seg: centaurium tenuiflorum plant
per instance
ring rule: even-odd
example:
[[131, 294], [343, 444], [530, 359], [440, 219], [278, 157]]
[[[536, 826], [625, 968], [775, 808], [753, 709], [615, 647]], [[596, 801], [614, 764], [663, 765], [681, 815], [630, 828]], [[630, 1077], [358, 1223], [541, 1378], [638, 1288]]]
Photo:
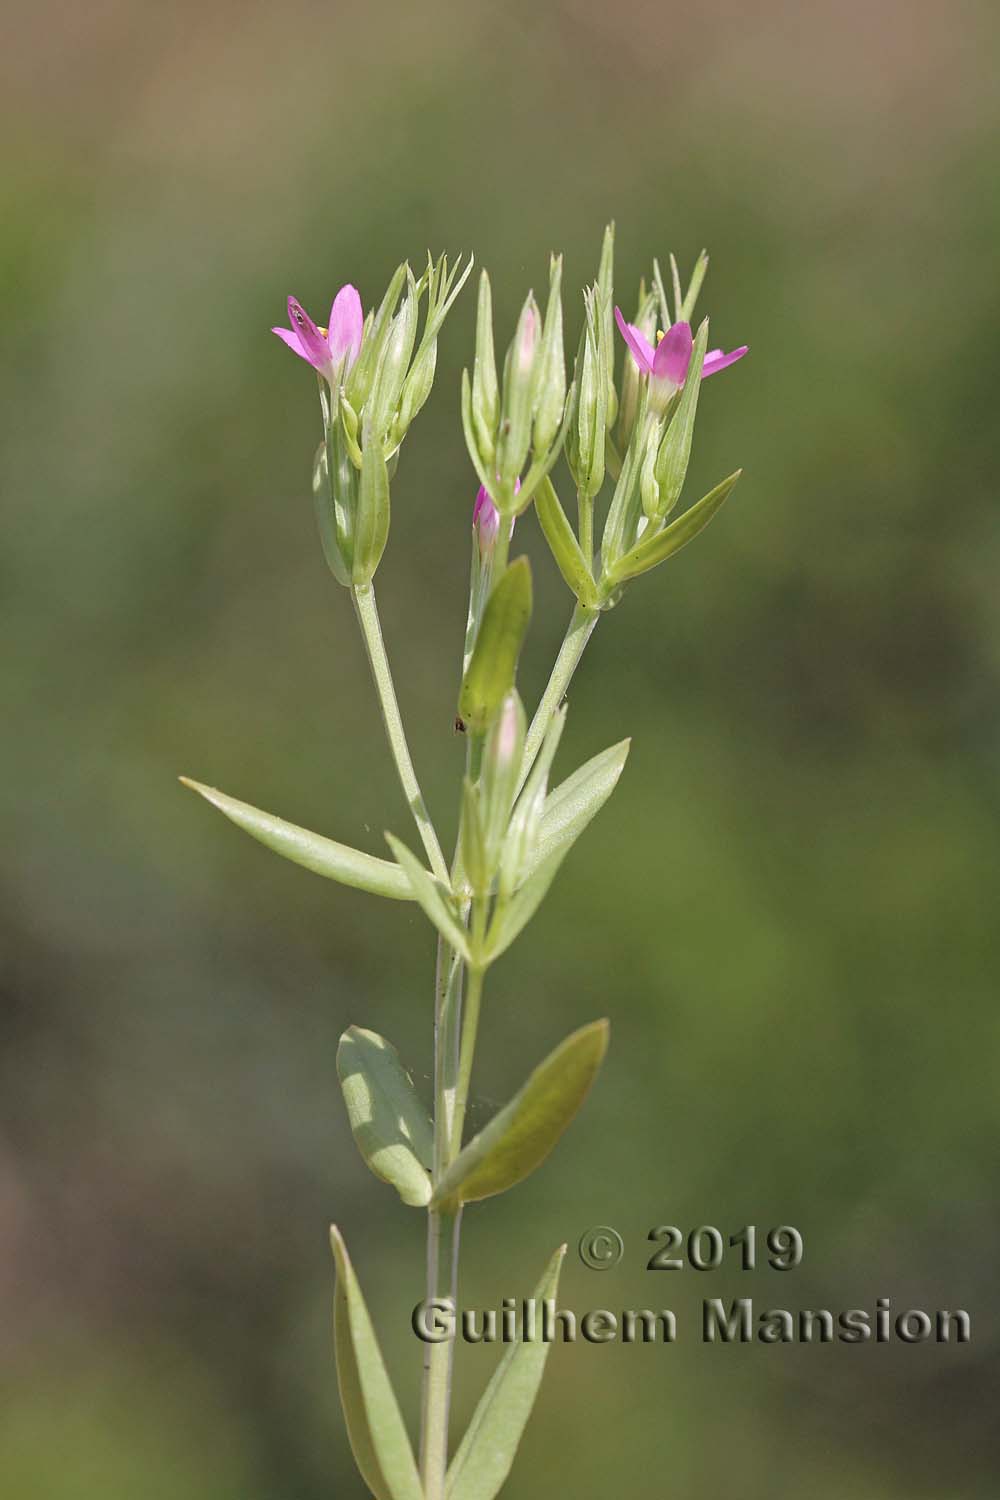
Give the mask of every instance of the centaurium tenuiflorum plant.
[[[629, 741], [605, 749], [550, 790], [552, 769], [566, 721], [565, 693], [597, 622], [617, 604], [631, 581], [672, 557], [704, 528], [737, 483], [738, 470], [671, 521], [686, 479], [701, 380], [748, 352], [708, 352], [708, 320], [692, 335], [690, 321], [708, 263], [702, 254], [685, 292], [672, 256], [673, 307], [655, 261], [651, 290], [642, 285], [631, 322], [613, 305], [613, 225], [605, 234], [597, 279], [584, 292], [583, 327], [569, 385], [564, 353], [560, 258], [552, 258], [545, 316], [529, 292], [499, 372], [495, 356], [490, 278], [480, 277], [474, 362], [462, 381], [461, 421], [479, 489], [473, 508], [470, 596], [456, 724], [467, 735], [457, 848], [449, 864], [423, 799], [410, 755], [380, 626], [373, 581], [389, 535], [390, 491], [404, 438], [433, 385], [438, 334], [470, 270], [432, 260], [418, 279], [404, 262], [377, 308], [364, 317], [359, 293], [349, 284], [336, 294], [326, 329], [289, 297], [289, 326], [273, 332], [317, 371], [323, 431], [314, 466], [314, 499], [324, 553], [332, 574], [349, 592], [360, 626], [397, 771], [423, 847], [423, 859], [389, 833], [390, 860], [351, 848], [193, 782], [186, 782], [239, 826], [276, 852], [328, 878], [392, 899], [417, 902], [437, 934], [433, 1013], [433, 1109], [428, 1113], [393, 1045], [370, 1030], [350, 1026], [340, 1041], [337, 1066], [352, 1131], [365, 1162], [409, 1206], [427, 1211], [427, 1297], [454, 1310], [461, 1222], [466, 1205], [508, 1190], [541, 1164], [580, 1107], [607, 1050], [608, 1022], [597, 1020], [574, 1032], [534, 1070], [515, 1098], [468, 1141], [465, 1120], [486, 973], [533, 918], [571, 847], [612, 793], [625, 763]], [[379, 1500], [493, 1500], [510, 1470], [542, 1376], [549, 1344], [524, 1339], [507, 1348], [455, 1453], [448, 1443], [454, 1341], [425, 1344], [419, 1454], [416, 1459], [343, 1237], [334, 1226], [336, 1364], [347, 1429], [361, 1476]], [[514, 682], [533, 607], [528, 559], [508, 557], [517, 519], [532, 505], [575, 607], [541, 701], [529, 724]], [[562, 456], [577, 492], [577, 524], [570, 523], [552, 476]], [[555, 1297], [564, 1246], [548, 1261], [534, 1298]], [[616, 383], [615, 320], [626, 345]]]

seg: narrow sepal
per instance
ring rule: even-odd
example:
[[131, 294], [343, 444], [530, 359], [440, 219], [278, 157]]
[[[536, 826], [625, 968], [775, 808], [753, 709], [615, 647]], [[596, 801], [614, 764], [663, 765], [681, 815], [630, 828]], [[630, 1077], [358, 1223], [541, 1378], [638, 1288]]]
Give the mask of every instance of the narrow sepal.
[[456, 1205], [497, 1195], [525, 1179], [545, 1160], [580, 1108], [604, 1059], [609, 1039], [609, 1022], [601, 1019], [572, 1033], [534, 1070], [520, 1091], [459, 1154], [436, 1186], [432, 1205]]
[[343, 1033], [337, 1051], [337, 1070], [352, 1132], [362, 1156], [375, 1176], [395, 1187], [405, 1205], [423, 1207], [431, 1200], [430, 1168], [433, 1161], [433, 1133], [431, 1123], [395, 1048], [384, 1038], [372, 1031], [352, 1026]]
[[356, 586], [362, 586], [370, 582], [379, 564], [387, 542], [390, 523], [390, 492], [388, 471], [381, 439], [366, 418], [363, 440], [362, 463], [358, 493], [358, 502], [354, 540], [353, 581]]
[[659, 489], [655, 514], [664, 517], [670, 513], [681, 494], [689, 463], [704, 360], [707, 346], [708, 324], [706, 319], [700, 327], [694, 343], [682, 391], [658, 452], [655, 463], [655, 476]]
[[489, 492], [491, 485], [495, 485], [495, 476], [489, 474], [495, 458], [495, 450], [488, 450], [491, 454], [488, 461], [483, 451], [481, 440], [473, 414], [473, 405], [472, 384], [467, 370], [463, 370], [461, 389], [461, 411], [465, 440], [470, 459], [482, 486]]
[[707, 251], [703, 249], [700, 253], [693, 272], [689, 286], [681, 307], [680, 316], [683, 320], [690, 321], [694, 311], [709, 265], [709, 257]]
[[471, 410], [480, 446], [493, 457], [495, 453], [495, 440], [499, 414], [499, 390], [494, 345], [491, 288], [488, 274], [484, 268], [480, 277], [477, 307], [476, 342], [471, 391]]

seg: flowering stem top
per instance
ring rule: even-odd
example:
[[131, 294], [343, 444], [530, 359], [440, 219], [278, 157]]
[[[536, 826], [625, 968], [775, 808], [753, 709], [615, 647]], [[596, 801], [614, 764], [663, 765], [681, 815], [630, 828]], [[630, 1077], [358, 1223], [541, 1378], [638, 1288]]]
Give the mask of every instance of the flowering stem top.
[[[708, 262], [703, 255], [683, 296], [674, 260], [675, 319], [671, 322], [655, 262], [656, 297], [641, 286], [635, 322], [627, 322], [613, 300], [614, 233], [608, 227], [595, 282], [584, 292], [584, 320], [571, 380], [567, 381], [559, 257], [551, 258], [545, 314], [529, 291], [499, 370], [494, 352], [492, 296], [485, 271], [479, 284], [475, 360], [462, 385], [462, 424], [480, 486], [473, 510], [470, 597], [455, 727], [467, 735], [457, 843], [449, 865], [416, 778], [375, 601], [374, 576], [389, 537], [391, 489], [405, 435], [434, 384], [439, 329], [471, 269], [430, 260], [419, 279], [404, 262], [367, 318], [354, 285], [340, 287], [324, 329], [289, 297], [289, 325], [272, 331], [318, 374], [323, 432], [312, 472], [315, 506], [324, 555], [337, 581], [350, 591], [404, 797], [421, 839], [426, 863], [390, 834], [391, 860], [347, 847], [196, 783], [189, 783], [239, 826], [282, 855], [335, 881], [419, 906], [437, 933], [432, 1119], [392, 1044], [371, 1031], [351, 1026], [340, 1039], [338, 1071], [352, 1131], [366, 1163], [407, 1205], [428, 1211], [427, 1284], [437, 1302], [454, 1308], [460, 1227], [465, 1206], [513, 1187], [541, 1164], [579, 1109], [605, 1055], [609, 1023], [595, 1020], [567, 1037], [533, 1072], [513, 1100], [467, 1143], [463, 1131], [487, 973], [535, 915], [564, 858], [614, 790], [628, 755], [628, 740], [599, 752], [550, 790], [566, 718], [565, 693], [599, 619], [616, 605], [630, 582], [671, 558], [704, 528], [736, 485], [738, 470], [668, 523], [685, 485], [701, 382], [748, 352], [709, 350], [707, 320], [693, 333], [690, 320]], [[411, 1444], [344, 1239], [335, 1227], [337, 1367], [350, 1443], [369, 1491], [387, 1500], [494, 1500], [510, 1470], [549, 1351], [544, 1341], [509, 1347], [450, 1463], [449, 1422], [453, 1342], [433, 1342], [425, 1355], [419, 1456]], [[529, 727], [515, 679], [534, 609], [531, 571], [526, 557], [508, 558], [516, 518], [532, 506], [574, 603], [570, 624]], [[576, 490], [576, 526], [563, 508], [553, 476], [563, 457]], [[552, 1256], [533, 1295], [555, 1298], [564, 1247]], [[615, 319], [629, 351], [616, 381]], [[666, 330], [656, 346], [650, 340], [656, 298]], [[599, 505], [609, 478], [612, 483], [601, 527]]]

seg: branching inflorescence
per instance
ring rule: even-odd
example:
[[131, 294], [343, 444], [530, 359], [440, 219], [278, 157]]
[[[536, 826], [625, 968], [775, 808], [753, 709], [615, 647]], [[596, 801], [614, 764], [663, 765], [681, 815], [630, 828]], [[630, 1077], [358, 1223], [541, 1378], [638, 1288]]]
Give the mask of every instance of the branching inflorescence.
[[[368, 317], [353, 285], [339, 290], [324, 329], [289, 297], [289, 326], [273, 331], [318, 373], [323, 432], [314, 464], [313, 491], [324, 555], [335, 579], [349, 591], [366, 648], [389, 743], [425, 857], [389, 833], [390, 860], [337, 843], [193, 782], [186, 783], [264, 845], [321, 875], [378, 895], [419, 904], [438, 935], [434, 999], [434, 1102], [429, 1116], [393, 1046], [374, 1032], [351, 1026], [341, 1039], [337, 1067], [353, 1135], [372, 1172], [428, 1216], [427, 1297], [455, 1307], [460, 1222], [465, 1205], [507, 1190], [540, 1165], [579, 1109], [605, 1055], [609, 1024], [601, 1019], [574, 1032], [534, 1070], [516, 1097], [468, 1142], [464, 1127], [485, 976], [536, 913], [568, 851], [614, 790], [628, 754], [628, 740], [599, 753], [550, 791], [551, 771], [566, 719], [565, 693], [595, 626], [634, 579], [670, 558], [708, 524], [733, 489], [739, 470], [671, 521], [688, 469], [701, 380], [747, 353], [709, 351], [707, 319], [693, 336], [690, 321], [708, 265], [703, 253], [685, 291], [671, 256], [672, 302], [655, 261], [652, 286], [641, 285], [633, 322], [613, 305], [613, 225], [605, 234], [597, 280], [583, 292], [584, 322], [569, 384], [564, 351], [560, 258], [552, 257], [545, 315], [529, 292], [498, 373], [489, 277], [480, 277], [474, 363], [462, 380], [461, 409], [466, 443], [480, 486], [474, 506], [470, 594], [457, 722], [467, 737], [458, 844], [449, 866], [423, 798], [410, 755], [380, 626], [373, 581], [389, 535], [390, 491], [404, 438], [434, 384], [438, 332], [471, 270], [431, 259], [419, 279], [405, 263]], [[493, 1500], [508, 1474], [542, 1376], [548, 1344], [519, 1341], [507, 1349], [454, 1455], [448, 1453], [453, 1341], [426, 1346], [418, 1463], [342, 1235], [334, 1227], [336, 1360], [347, 1429], [361, 1476], [379, 1500]], [[514, 685], [533, 607], [528, 559], [508, 560], [516, 522], [532, 505], [574, 603], [569, 628], [530, 726]], [[578, 495], [574, 527], [560, 501], [551, 474], [562, 455]], [[534, 1295], [554, 1298], [564, 1247], [551, 1258]], [[615, 320], [625, 343], [620, 383], [615, 380]], [[594, 541], [598, 502], [610, 488], [599, 544]]]

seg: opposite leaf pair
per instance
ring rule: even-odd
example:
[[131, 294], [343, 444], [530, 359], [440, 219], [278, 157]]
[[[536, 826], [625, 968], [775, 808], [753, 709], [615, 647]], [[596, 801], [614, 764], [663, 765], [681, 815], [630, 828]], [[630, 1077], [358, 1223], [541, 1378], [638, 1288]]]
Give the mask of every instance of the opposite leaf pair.
[[453, 1213], [463, 1204], [500, 1194], [526, 1178], [545, 1160], [583, 1103], [607, 1051], [609, 1026], [603, 1019], [573, 1032], [534, 1070], [518, 1093], [458, 1155], [436, 1185], [432, 1180], [433, 1138], [431, 1123], [395, 1048], [378, 1034], [352, 1025], [343, 1035], [338, 1048], [337, 1067], [352, 1132], [361, 1154], [375, 1176], [395, 1187], [404, 1203], [417, 1207], [433, 1206]]
[[[426, 1500], [409, 1439], [361, 1290], [340, 1231], [333, 1225], [331, 1237], [337, 1272], [334, 1311], [334, 1327], [338, 1381], [351, 1448], [363, 1479], [376, 1500]], [[494, 1500], [508, 1476], [540, 1386], [550, 1346], [545, 1340], [518, 1340], [508, 1348], [486, 1388], [447, 1471], [446, 1500]], [[566, 1246], [561, 1246], [552, 1257], [532, 1295], [536, 1305], [555, 1298]]]

